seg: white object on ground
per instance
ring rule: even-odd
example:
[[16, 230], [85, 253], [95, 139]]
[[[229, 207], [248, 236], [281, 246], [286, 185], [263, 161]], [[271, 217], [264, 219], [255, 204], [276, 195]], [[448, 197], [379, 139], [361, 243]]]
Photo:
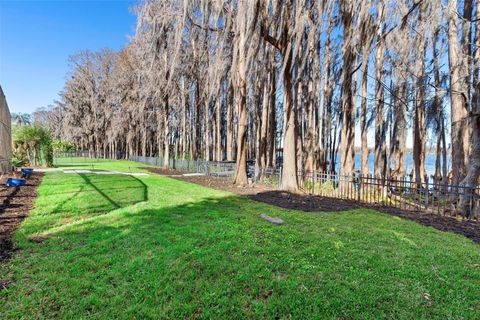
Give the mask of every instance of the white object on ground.
[[34, 168], [35, 172], [52, 172], [61, 171], [64, 169], [58, 168]]
[[133, 173], [119, 172], [119, 174], [129, 175], [136, 176], [149, 176], [149, 174], [145, 173]]
[[69, 169], [67, 170], [63, 170], [64, 173], [71, 174], [88, 173], [92, 173], [92, 171], [90, 170], [78, 169], [80, 170], [73, 169]]
[[103, 175], [113, 175], [118, 174], [136, 176], [149, 176], [149, 174], [145, 173], [131, 173], [127, 172], [111, 171], [95, 171], [80, 169], [79, 170], [75, 169], [66, 169], [68, 170], [63, 170], [64, 173], [71, 174], [76, 174], [89, 173]]
[[281, 219], [276, 217], [271, 217], [267, 215], [263, 214], [261, 214], [260, 217], [265, 220], [274, 224], [279, 225], [281, 225], [285, 222]]
[[186, 177], [191, 176], [205, 176], [205, 174], [203, 173], [186, 173], [188, 174], [183, 174], [183, 176], [188, 176]]

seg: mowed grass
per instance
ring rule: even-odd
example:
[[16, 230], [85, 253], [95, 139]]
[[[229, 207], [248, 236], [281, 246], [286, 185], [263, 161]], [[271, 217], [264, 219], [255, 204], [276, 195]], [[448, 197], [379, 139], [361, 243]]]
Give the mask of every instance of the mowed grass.
[[[374, 319], [378, 318], [475, 319], [480, 318], [480, 247], [462, 236], [442, 232], [371, 210], [360, 210], [338, 213], [308, 213], [282, 209], [204, 187], [159, 176], [137, 177], [122, 175], [70, 174], [51, 172], [46, 175], [39, 191], [36, 207], [17, 232], [15, 242], [19, 250], [11, 261], [2, 267], [2, 278], [13, 280], [12, 285], [0, 293], [0, 317], [4, 319], [25, 318], [68, 319], [91, 318], [109, 319], [182, 318], [228, 319], [263, 318]], [[258, 218], [263, 213], [285, 219], [285, 225], [276, 226]], [[137, 172], [142, 165], [130, 163], [110, 163], [110, 167], [126, 166]], [[39, 243], [27, 240], [34, 235], [46, 240]]]
[[66, 158], [55, 158], [54, 162], [54, 166], [61, 169], [70, 169], [93, 170], [120, 171], [121, 172], [149, 172], [144, 168], [151, 167], [150, 165], [123, 160], [112, 161], [112, 160], [98, 158], [76, 157], [70, 157]]

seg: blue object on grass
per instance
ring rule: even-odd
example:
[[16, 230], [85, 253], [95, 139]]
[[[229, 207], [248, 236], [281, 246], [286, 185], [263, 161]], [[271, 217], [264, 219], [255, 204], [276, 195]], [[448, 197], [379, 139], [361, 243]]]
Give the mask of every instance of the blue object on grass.
[[33, 168], [22, 168], [21, 171], [23, 174], [29, 175], [33, 173]]
[[26, 184], [26, 180], [25, 179], [13, 178], [8, 178], [6, 183], [7, 187], [17, 187], [24, 186]]

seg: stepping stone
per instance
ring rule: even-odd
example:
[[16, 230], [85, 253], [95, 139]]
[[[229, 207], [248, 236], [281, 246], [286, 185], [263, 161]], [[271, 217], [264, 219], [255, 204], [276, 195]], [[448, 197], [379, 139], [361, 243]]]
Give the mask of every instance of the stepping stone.
[[276, 225], [281, 225], [285, 222], [283, 220], [277, 217], [271, 217], [267, 215], [263, 214], [261, 214], [260, 217], [265, 220]]

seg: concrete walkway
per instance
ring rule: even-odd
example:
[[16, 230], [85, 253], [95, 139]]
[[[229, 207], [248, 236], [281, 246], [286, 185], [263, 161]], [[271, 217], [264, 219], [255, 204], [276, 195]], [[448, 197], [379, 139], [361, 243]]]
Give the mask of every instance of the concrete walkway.
[[136, 176], [149, 176], [149, 174], [145, 173], [133, 173], [129, 172], [111, 171], [96, 171], [81, 169], [63, 169], [63, 172], [67, 174], [82, 174], [87, 173], [103, 175], [113, 175], [118, 174]]

